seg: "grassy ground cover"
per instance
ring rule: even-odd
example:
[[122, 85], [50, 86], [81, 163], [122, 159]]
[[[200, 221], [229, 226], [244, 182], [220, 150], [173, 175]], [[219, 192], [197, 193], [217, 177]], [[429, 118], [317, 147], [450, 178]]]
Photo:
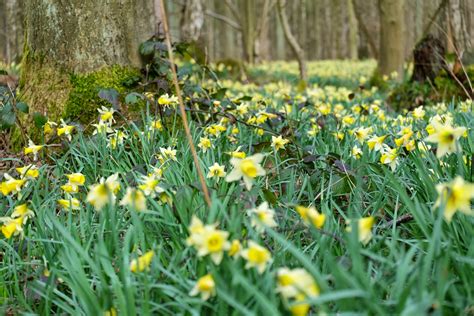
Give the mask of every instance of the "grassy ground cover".
[[154, 94], [134, 95], [147, 104], [139, 120], [128, 120], [117, 110], [102, 108], [93, 135], [84, 134], [73, 123], [49, 122], [43, 127], [42, 143], [31, 143], [23, 151], [32, 158], [31, 165], [14, 159], [18, 166], [6, 172], [1, 183], [0, 206], [2, 210], [0, 284], [0, 303], [3, 313], [107, 315], [159, 314], [252, 315], [359, 313], [374, 315], [472, 314], [474, 310], [474, 231], [471, 202], [474, 192], [474, 118], [470, 101], [434, 104], [398, 114], [387, 109], [383, 94], [374, 89], [355, 89], [369, 63], [345, 62], [341, 69], [336, 62], [323, 62], [309, 68], [314, 80], [304, 91], [274, 69], [296, 73], [296, 65], [263, 65], [251, 71], [267, 73], [277, 79], [263, 85], [226, 80], [204, 82], [205, 87], [222, 91], [211, 98], [187, 99], [188, 115], [199, 158], [213, 202], [209, 208], [205, 202], [195, 165], [182, 129], [175, 96]]

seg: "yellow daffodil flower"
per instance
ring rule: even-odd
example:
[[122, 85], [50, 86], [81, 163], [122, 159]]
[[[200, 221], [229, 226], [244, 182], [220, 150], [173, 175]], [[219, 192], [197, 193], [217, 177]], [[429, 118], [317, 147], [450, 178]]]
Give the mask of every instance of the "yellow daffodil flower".
[[458, 175], [455, 179], [450, 182], [446, 183], [441, 183], [436, 186], [436, 189], [438, 193], [438, 198], [434, 206], [435, 207], [439, 207], [440, 205], [444, 205], [444, 216], [445, 220], [449, 223], [457, 210], [468, 215], [474, 215], [474, 213], [471, 208], [470, 200], [474, 198], [474, 184], [472, 183], [465, 182], [463, 178]]
[[130, 271], [133, 273], [142, 272], [147, 269], [148, 269], [152, 262], [154, 256], [154, 252], [152, 249], [136, 259], [133, 259], [130, 264]]
[[310, 224], [314, 225], [318, 229], [322, 228], [325, 222], [326, 217], [325, 215], [318, 212], [314, 207], [310, 207], [296, 206], [295, 208], [298, 213], [306, 224]]
[[281, 149], [284, 149], [285, 145], [289, 143], [289, 140], [285, 139], [281, 136], [275, 137], [276, 136], [272, 136], [272, 146], [276, 152], [277, 151]]
[[125, 206], [127, 206], [137, 211], [144, 211], [147, 209], [146, 200], [145, 196], [141, 190], [136, 189], [128, 187], [126, 191], [125, 195], [121, 201], [120, 200], [120, 205]]
[[210, 297], [214, 296], [216, 292], [215, 287], [215, 283], [213, 278], [211, 274], [208, 274], [204, 276], [200, 278], [199, 278], [192, 290], [190, 291], [189, 295], [194, 296], [198, 295], [199, 294], [201, 295], [201, 299], [204, 301], [208, 300]]
[[247, 248], [242, 251], [241, 255], [247, 262], [245, 268], [247, 269], [255, 267], [260, 274], [264, 272], [267, 266], [271, 259], [271, 255], [269, 251], [265, 248], [250, 240]]
[[225, 166], [222, 166], [217, 163], [215, 163], [210, 167], [209, 168], [209, 173], [207, 174], [207, 178], [216, 178], [218, 182], [219, 178], [226, 177]]
[[237, 181], [243, 178], [247, 190], [250, 190], [252, 187], [254, 179], [258, 176], [264, 176], [266, 173], [260, 164], [264, 158], [264, 154], [256, 154], [243, 159], [231, 158], [230, 162], [234, 168], [226, 177], [226, 181], [229, 182]]
[[[364, 245], [368, 244], [372, 237], [372, 227], [375, 222], [375, 221], [374, 217], [370, 216], [368, 217], [361, 218], [357, 221], [358, 227], [358, 236], [359, 242], [360, 242]], [[346, 226], [346, 231], [351, 232], [352, 228], [351, 226], [351, 222], [349, 220], [347, 228]]]
[[425, 139], [425, 141], [438, 144], [437, 153], [437, 157], [440, 158], [449, 153], [457, 152], [457, 141], [466, 131], [466, 127], [453, 127], [447, 124], [443, 125], [435, 123], [433, 123], [434, 132]]

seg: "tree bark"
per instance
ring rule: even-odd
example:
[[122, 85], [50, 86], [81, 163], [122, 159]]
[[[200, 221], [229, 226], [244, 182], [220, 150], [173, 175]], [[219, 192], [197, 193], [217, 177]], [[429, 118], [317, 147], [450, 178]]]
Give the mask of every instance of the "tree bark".
[[465, 23], [463, 15], [461, 11], [461, 0], [449, 0], [449, 10], [448, 12], [450, 36], [448, 39], [448, 52], [455, 52], [461, 54], [464, 50], [469, 49], [469, 41], [467, 38], [468, 34]]
[[115, 65], [139, 67], [141, 62], [138, 50], [139, 44], [153, 35], [158, 24], [154, 14], [154, 0], [102, 0], [94, 1], [72, 0], [67, 1], [57, 0], [27, 0], [25, 9], [26, 21], [26, 41], [22, 75], [20, 82], [24, 92], [28, 93], [26, 97], [32, 111], [38, 111], [56, 118], [62, 115], [63, 106], [68, 99], [72, 89], [71, 74], [77, 75], [93, 72], [103, 68]]
[[16, 60], [21, 56], [23, 47], [23, 40], [24, 36], [23, 31], [23, 14], [21, 2], [14, 0], [4, 0], [0, 5], [0, 41], [2, 48], [0, 52], [0, 59], [4, 59], [8, 64]]
[[300, 75], [301, 80], [306, 81], [307, 79], [306, 67], [306, 63], [304, 53], [291, 31], [286, 14], [285, 7], [286, 1], [282, 0], [278, 0], [277, 7], [278, 12], [285, 37], [288, 43], [294, 52], [296, 56], [298, 62]]
[[356, 0], [351, 0], [354, 11], [355, 16], [357, 20], [358, 25], [364, 35], [368, 45], [373, 57], [377, 60], [379, 56], [379, 52], [375, 41], [364, 20], [362, 16], [362, 13], [360, 9]]
[[181, 39], [185, 41], [192, 42], [197, 42], [200, 37], [203, 24], [204, 24], [204, 15], [203, 6], [201, 0], [186, 0], [183, 9], [183, 13], [181, 17]]
[[379, 52], [380, 52], [378, 68], [381, 75], [388, 75], [397, 72], [399, 79], [403, 78], [404, 50], [404, 25], [403, 20], [404, 4], [404, 0], [379, 0], [380, 18], [380, 25], [381, 29], [380, 36], [380, 44]]

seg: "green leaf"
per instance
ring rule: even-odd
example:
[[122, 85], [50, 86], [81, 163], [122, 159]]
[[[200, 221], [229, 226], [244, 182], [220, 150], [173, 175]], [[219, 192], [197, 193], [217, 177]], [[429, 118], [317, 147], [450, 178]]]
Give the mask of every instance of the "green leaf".
[[133, 92], [131, 93], [129, 93], [125, 98], [125, 103], [128, 104], [134, 104], [138, 102], [142, 97], [139, 93]]
[[114, 109], [117, 110], [119, 109], [119, 95], [118, 91], [112, 88], [108, 88], [110, 89], [102, 89], [100, 90], [98, 95], [100, 98], [105, 100], [111, 103], [112, 104]]
[[272, 205], [276, 205], [278, 201], [278, 200], [276, 196], [273, 192], [269, 190], [264, 188], [262, 191], [264, 195], [265, 200], [270, 204]]
[[34, 123], [37, 128], [41, 128], [45, 125], [48, 120], [47, 117], [42, 114], [38, 112], [34, 112], [36, 113], [33, 113], [33, 119]]
[[17, 104], [16, 102], [16, 107], [19, 111], [25, 113], [26, 115], [29, 111], [29, 107], [26, 103], [22, 102], [18, 102]]
[[221, 88], [211, 95], [211, 98], [219, 100], [222, 100], [225, 96], [227, 89], [228, 88]]
[[14, 126], [16, 121], [16, 116], [15, 112], [11, 110], [9, 111], [4, 108], [1, 114], [1, 118], [0, 120], [3, 128], [8, 128]]

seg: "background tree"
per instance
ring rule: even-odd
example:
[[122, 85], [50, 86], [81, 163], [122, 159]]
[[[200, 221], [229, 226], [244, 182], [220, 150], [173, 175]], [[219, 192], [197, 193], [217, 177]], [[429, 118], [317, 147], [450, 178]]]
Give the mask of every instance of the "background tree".
[[4, 59], [8, 64], [21, 56], [24, 34], [23, 25], [24, 13], [21, 1], [11, 0], [4, 0], [0, 2], [0, 60]]
[[184, 4], [181, 19], [181, 35], [183, 40], [188, 41], [196, 42], [199, 40], [204, 22], [204, 14], [203, 5], [201, 0], [186, 0]]
[[404, 12], [404, 0], [379, 0], [380, 20], [380, 35], [379, 50], [380, 54], [379, 58], [378, 71], [383, 75], [389, 75], [394, 72], [398, 73], [399, 78], [402, 78], [403, 74], [403, 66], [405, 57], [404, 26], [403, 16]]
[[295, 37], [294, 37], [290, 28], [286, 14], [285, 5], [286, 7], [286, 0], [278, 0], [277, 8], [280, 19], [286, 40], [294, 52], [297, 58], [299, 67], [300, 76], [301, 80], [306, 81], [307, 79], [307, 74], [305, 57], [303, 49], [300, 46]]

